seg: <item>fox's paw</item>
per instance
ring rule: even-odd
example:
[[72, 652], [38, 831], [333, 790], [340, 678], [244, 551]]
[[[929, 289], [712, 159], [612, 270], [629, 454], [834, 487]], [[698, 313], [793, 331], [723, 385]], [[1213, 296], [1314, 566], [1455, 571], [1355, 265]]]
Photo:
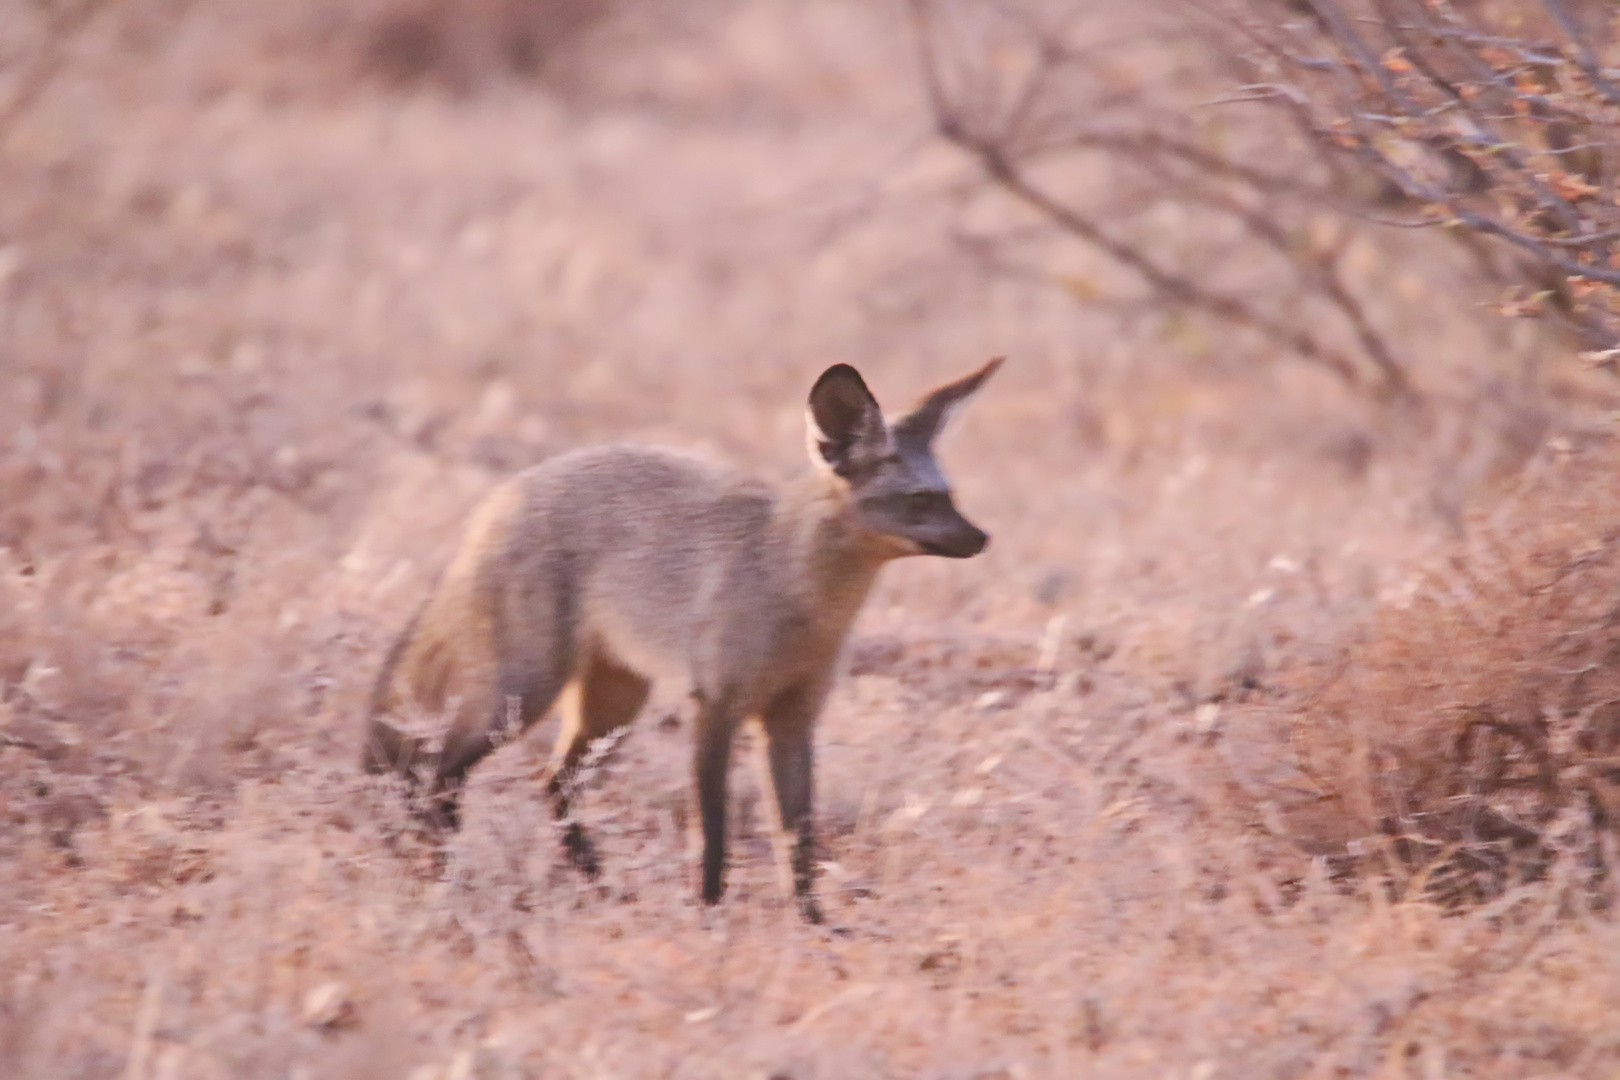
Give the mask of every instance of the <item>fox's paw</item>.
[[422, 824], [431, 835], [441, 838], [458, 831], [461, 826], [461, 818], [459, 800], [452, 796], [429, 796], [420, 800], [417, 813]]
[[796, 904], [799, 914], [806, 923], [819, 926], [824, 923], [824, 917], [820, 907], [813, 895], [802, 894], [796, 898]]

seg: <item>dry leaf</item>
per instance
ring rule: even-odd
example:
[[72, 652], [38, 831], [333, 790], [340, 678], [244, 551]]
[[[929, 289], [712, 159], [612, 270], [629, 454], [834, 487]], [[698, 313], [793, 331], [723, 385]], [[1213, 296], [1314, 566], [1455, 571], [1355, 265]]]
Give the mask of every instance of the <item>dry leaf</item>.
[[1597, 195], [1600, 189], [1583, 178], [1562, 170], [1554, 170], [1546, 173], [1537, 174], [1537, 178], [1545, 184], [1561, 197], [1569, 201], [1576, 201]]

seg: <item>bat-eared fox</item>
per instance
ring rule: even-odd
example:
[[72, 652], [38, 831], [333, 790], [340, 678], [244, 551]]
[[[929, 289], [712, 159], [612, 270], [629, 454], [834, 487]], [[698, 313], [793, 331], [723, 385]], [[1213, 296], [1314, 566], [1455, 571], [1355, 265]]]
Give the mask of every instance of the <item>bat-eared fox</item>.
[[[428, 818], [443, 829], [459, 825], [458, 795], [470, 769], [503, 742], [523, 732], [560, 703], [562, 725], [548, 773], [548, 791], [558, 819], [567, 818], [571, 776], [594, 742], [631, 722], [646, 701], [654, 677], [685, 678], [697, 705], [694, 765], [703, 836], [701, 898], [712, 904], [723, 894], [727, 776], [733, 733], [749, 717], [762, 724], [798, 910], [811, 923], [822, 918], [813, 893], [812, 769], [814, 724], [832, 683], [841, 646], [881, 567], [892, 559], [921, 554], [967, 559], [983, 551], [989, 536], [959, 513], [931, 449], [949, 414], [1001, 365], [997, 358], [969, 376], [935, 389], [906, 415], [890, 423], [855, 368], [841, 363], [826, 369], [809, 392], [807, 430], [811, 472], [779, 490], [738, 471], [662, 450], [616, 445], [568, 452], [516, 475], [493, 492], [471, 518], [460, 550], [388, 655], [373, 695], [363, 760], [368, 772], [395, 771], [423, 796]], [[562, 836], [570, 861], [589, 876], [598, 872], [594, 847], [576, 822]], [[400, 722], [413, 715], [443, 718], [441, 737], [406, 734]]]

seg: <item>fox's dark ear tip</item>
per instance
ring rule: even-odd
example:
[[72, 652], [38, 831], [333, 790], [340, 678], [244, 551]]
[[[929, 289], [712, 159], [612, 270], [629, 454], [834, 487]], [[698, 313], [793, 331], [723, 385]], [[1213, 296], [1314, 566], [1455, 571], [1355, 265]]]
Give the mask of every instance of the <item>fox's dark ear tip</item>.
[[817, 379], [812, 389], [820, 387], [833, 380], [846, 379], [852, 379], [864, 385], [864, 381], [857, 369], [847, 363], [836, 363], [826, 369]]
[[819, 377], [811, 388], [810, 396], [813, 400], [818, 394], [830, 385], [841, 383], [857, 388], [862, 395], [869, 398], [873, 396], [857, 369], [846, 363], [837, 363], [826, 369]]

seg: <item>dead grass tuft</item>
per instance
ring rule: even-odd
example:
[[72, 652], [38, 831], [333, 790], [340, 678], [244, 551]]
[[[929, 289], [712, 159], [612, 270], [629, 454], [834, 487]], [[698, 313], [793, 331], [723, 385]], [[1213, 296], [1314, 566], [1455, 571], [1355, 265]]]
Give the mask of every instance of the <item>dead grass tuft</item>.
[[1292, 740], [1301, 769], [1318, 790], [1288, 807], [1308, 847], [1345, 853], [1345, 862], [1389, 877], [1396, 895], [1422, 894], [1446, 905], [1494, 899], [1515, 886], [1545, 878], [1560, 862], [1568, 879], [1592, 903], [1610, 902], [1620, 807], [1620, 448], [1610, 441], [1580, 452], [1548, 451], [1505, 504], [1475, 522], [1467, 537], [1408, 584], [1341, 654], [1292, 677], [1286, 694]]

